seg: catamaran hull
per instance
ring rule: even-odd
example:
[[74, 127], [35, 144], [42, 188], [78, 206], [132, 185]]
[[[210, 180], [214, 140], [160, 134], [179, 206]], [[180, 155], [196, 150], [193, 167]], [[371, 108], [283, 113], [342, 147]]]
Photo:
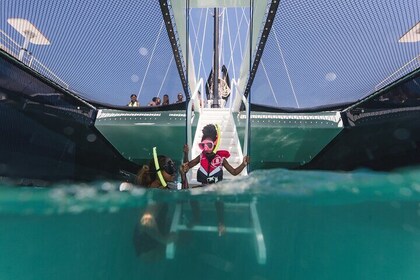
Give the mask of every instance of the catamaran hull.
[[[88, 101], [43, 77], [4, 52], [0, 53], [0, 176], [20, 178], [35, 178], [49, 180], [90, 180], [102, 178], [112, 178], [121, 179], [121, 170], [135, 174], [141, 165], [149, 161], [153, 147], [157, 146], [159, 153], [169, 155], [180, 163], [183, 153], [183, 146], [186, 141], [185, 130], [186, 123], [185, 104], [156, 108], [131, 108], [110, 106]], [[420, 106], [403, 104], [387, 108], [372, 108], [369, 100], [347, 110], [334, 110], [311, 112], [269, 112], [260, 108], [252, 110], [249, 153], [251, 157], [251, 170], [270, 168], [349, 170], [366, 167], [378, 170], [386, 170], [420, 163], [420, 123]], [[247, 119], [244, 113], [234, 113], [238, 133], [243, 145], [245, 126]], [[200, 114], [195, 113], [192, 123], [194, 134]], [[417, 81], [419, 73], [415, 73], [407, 82]]]

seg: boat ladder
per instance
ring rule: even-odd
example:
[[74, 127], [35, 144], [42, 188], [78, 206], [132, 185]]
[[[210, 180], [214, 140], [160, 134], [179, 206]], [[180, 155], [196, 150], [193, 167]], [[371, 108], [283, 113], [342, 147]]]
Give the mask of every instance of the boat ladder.
[[[250, 203], [224, 203], [224, 211], [227, 213], [244, 209], [249, 209], [250, 213], [250, 226], [225, 226], [225, 234], [244, 234], [249, 235], [254, 239], [257, 262], [262, 265], [266, 263], [266, 248], [264, 239], [257, 210], [257, 199], [254, 197]], [[175, 207], [175, 209], [171, 224], [170, 230], [171, 234], [177, 234], [182, 231], [189, 231], [205, 233], [213, 232], [218, 233], [218, 227], [210, 225], [200, 225], [188, 226], [183, 217], [184, 207], [187, 203], [178, 203]], [[175, 259], [176, 244], [173, 242], [166, 245], [166, 259]]]

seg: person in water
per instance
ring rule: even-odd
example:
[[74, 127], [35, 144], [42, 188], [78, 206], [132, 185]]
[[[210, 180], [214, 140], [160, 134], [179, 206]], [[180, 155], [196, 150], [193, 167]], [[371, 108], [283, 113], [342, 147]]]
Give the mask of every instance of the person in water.
[[[133, 240], [136, 255], [141, 257], [146, 260], [154, 260], [162, 257], [165, 247], [169, 243], [174, 242], [175, 236], [169, 232], [170, 224], [167, 218], [168, 211], [168, 207], [167, 203], [153, 203], [148, 205], [142, 214], [139, 218], [134, 231]], [[176, 173], [176, 168], [174, 162], [168, 157], [156, 154], [156, 147], [153, 150], [154, 157], [150, 160], [149, 164], [142, 167], [138, 174], [137, 180], [137, 184], [150, 188], [160, 188], [167, 189], [174, 180]]]
[[[149, 164], [142, 167], [139, 172], [137, 176], [137, 184], [143, 186], [151, 188], [163, 188], [167, 187], [172, 188], [168, 182], [171, 183], [175, 181], [176, 173], [176, 168], [174, 163], [171, 158], [161, 155], [159, 155], [150, 160]], [[154, 147], [154, 153], [156, 151]]]
[[[225, 150], [219, 150], [217, 149], [220, 138], [220, 134], [216, 125], [210, 124], [204, 127], [202, 131], [203, 135], [199, 147], [203, 152], [191, 161], [184, 160], [185, 162], [182, 167], [183, 172], [187, 173], [190, 169], [200, 163], [200, 167], [197, 173], [197, 181], [205, 185], [216, 183], [223, 180], [223, 166], [231, 174], [235, 176], [241, 173], [248, 164], [249, 162], [249, 157], [245, 156], [241, 165], [236, 168], [231, 166], [227, 159], [230, 157], [230, 153]], [[218, 226], [219, 236], [225, 232], [224, 219], [224, 204], [219, 199], [216, 203], [216, 209], [218, 220]], [[193, 223], [199, 222], [199, 211], [197, 203], [190, 203], [193, 211]], [[188, 153], [189, 149], [188, 145], [184, 145], [184, 159], [188, 157]]]
[[[218, 130], [215, 125], [209, 124], [204, 127], [202, 131], [203, 135], [199, 147], [202, 153], [192, 160], [184, 163], [182, 169], [185, 173], [189, 171], [189, 169], [200, 163], [200, 167], [197, 173], [197, 181], [202, 183], [204, 185], [215, 183], [223, 180], [223, 166], [231, 174], [235, 176], [241, 173], [248, 164], [249, 162], [249, 157], [245, 156], [241, 164], [236, 168], [231, 166], [227, 159], [230, 157], [230, 153], [225, 150], [218, 150], [217, 147], [220, 140]], [[187, 144], [184, 147], [184, 157], [188, 152], [189, 148]]]

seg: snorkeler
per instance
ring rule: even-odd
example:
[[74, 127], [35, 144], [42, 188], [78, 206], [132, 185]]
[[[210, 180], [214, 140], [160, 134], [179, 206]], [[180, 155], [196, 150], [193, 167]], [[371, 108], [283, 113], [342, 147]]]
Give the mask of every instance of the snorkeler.
[[[249, 162], [249, 157], [245, 156], [241, 165], [236, 168], [232, 167], [227, 160], [230, 156], [229, 152], [225, 150], [217, 150], [220, 143], [220, 132], [217, 125], [209, 124], [204, 127], [202, 131], [203, 135], [199, 148], [203, 151], [196, 158], [190, 161], [185, 160], [188, 154], [188, 145], [184, 146], [184, 163], [182, 167], [183, 172], [187, 173], [189, 169], [200, 163], [200, 167], [197, 173], [197, 181], [205, 185], [216, 183], [223, 180], [223, 166], [231, 174], [235, 176], [241, 173], [248, 164]], [[219, 226], [218, 224], [219, 237], [225, 232], [224, 219], [224, 206], [222, 201], [218, 200], [215, 202]], [[199, 221], [199, 214], [198, 203], [195, 202], [191, 202], [191, 206], [193, 211], [193, 223]]]
[[146, 186], [152, 188], [164, 188], [175, 189], [178, 187], [174, 183], [176, 175], [176, 168], [174, 163], [172, 159], [168, 157], [161, 155], [157, 156], [156, 147], [153, 147], [153, 157], [150, 161], [148, 165], [144, 165], [140, 170], [137, 177], [137, 184], [142, 186]]
[[[175, 236], [169, 232], [169, 223], [167, 219], [168, 209], [167, 203], [153, 203], [147, 206], [147, 207], [139, 218], [134, 231], [133, 240], [135, 249], [137, 256], [141, 256], [146, 259], [153, 259], [160, 258], [165, 248], [168, 243], [174, 242]], [[174, 163], [171, 158], [157, 154], [155, 146], [153, 149], [153, 156], [148, 165], [143, 166], [138, 175], [137, 180], [137, 184], [151, 188], [156, 188], [171, 189], [176, 188], [174, 181], [176, 174], [176, 168]]]
[[[220, 142], [220, 133], [216, 125], [210, 124], [204, 127], [202, 131], [203, 135], [199, 148], [203, 151], [196, 158], [183, 164], [182, 169], [185, 173], [189, 171], [189, 169], [200, 163], [200, 167], [197, 173], [197, 181], [205, 185], [219, 182], [219, 181], [223, 180], [223, 166], [231, 174], [235, 176], [241, 173], [248, 164], [249, 162], [249, 157], [245, 156], [242, 163], [236, 168], [232, 167], [227, 160], [230, 156], [229, 152], [225, 150], [217, 150]], [[188, 149], [188, 145], [184, 145], [184, 154]]]

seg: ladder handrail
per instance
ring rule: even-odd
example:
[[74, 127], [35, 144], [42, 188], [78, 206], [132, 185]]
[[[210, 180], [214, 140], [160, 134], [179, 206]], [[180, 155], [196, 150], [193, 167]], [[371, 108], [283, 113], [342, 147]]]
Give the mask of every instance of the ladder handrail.
[[[233, 88], [234, 86], [236, 90], [235, 93], [235, 99], [236, 97], [236, 92], [238, 92], [241, 98], [241, 99], [245, 106], [246, 112], [246, 116], [250, 116], [249, 111], [249, 105], [245, 96], [238, 90], [239, 80], [239, 78], [237, 83], [235, 79], [232, 79], [231, 81], [232, 87], [232, 91], [233, 93]], [[243, 155], [246, 156], [248, 152], [248, 143], [249, 123], [250, 123], [247, 119], [245, 127], [244, 144], [243, 151]], [[232, 110], [232, 107], [229, 109]]]
[[195, 100], [198, 93], [198, 92], [200, 88], [202, 93], [203, 91], [203, 80], [201, 77], [198, 82], [194, 91], [193, 91], [191, 99], [188, 102], [186, 118], [187, 118], [187, 143], [189, 147], [189, 159], [191, 159], [192, 141], [192, 129], [191, 125], [192, 111], [192, 105], [194, 101], [195, 103], [195, 109], [196, 111], [198, 107], [201, 114], [202, 109], [199, 100]]

